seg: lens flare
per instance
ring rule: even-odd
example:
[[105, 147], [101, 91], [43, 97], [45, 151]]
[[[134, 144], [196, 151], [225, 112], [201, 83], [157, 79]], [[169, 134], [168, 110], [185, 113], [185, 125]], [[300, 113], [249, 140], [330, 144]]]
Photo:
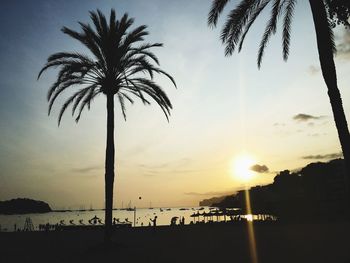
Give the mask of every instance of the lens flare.
[[256, 243], [255, 236], [254, 228], [253, 223], [254, 223], [253, 218], [251, 206], [249, 191], [246, 188], [245, 193], [246, 208], [247, 214], [246, 216], [247, 220], [247, 227], [250, 252], [251, 260], [252, 263], [258, 263], [258, 256]]

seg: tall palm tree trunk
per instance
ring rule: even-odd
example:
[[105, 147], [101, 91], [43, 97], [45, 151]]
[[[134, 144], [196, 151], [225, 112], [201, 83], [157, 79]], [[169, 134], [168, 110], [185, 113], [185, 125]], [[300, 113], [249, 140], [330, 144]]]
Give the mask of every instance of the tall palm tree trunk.
[[333, 113], [334, 120], [337, 128], [339, 140], [341, 145], [346, 166], [346, 178], [347, 182], [348, 198], [350, 198], [349, 190], [350, 176], [350, 136], [345, 114], [344, 111], [341, 96], [337, 84], [336, 70], [333, 55], [332, 45], [330, 37], [328, 18], [323, 0], [309, 0], [313, 17], [316, 33], [319, 56], [320, 63], [323, 76], [328, 89], [328, 93]]
[[114, 173], [115, 148], [114, 147], [114, 94], [107, 94], [107, 138], [105, 166], [105, 242], [110, 244], [112, 235], [112, 220], [113, 198]]

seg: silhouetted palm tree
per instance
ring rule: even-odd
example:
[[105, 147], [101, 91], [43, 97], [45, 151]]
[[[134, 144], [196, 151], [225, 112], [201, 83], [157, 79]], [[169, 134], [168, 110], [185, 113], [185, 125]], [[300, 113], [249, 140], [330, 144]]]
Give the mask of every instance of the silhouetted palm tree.
[[[346, 0], [314, 0], [309, 0], [312, 13], [316, 33], [319, 58], [323, 76], [328, 89], [328, 93], [338, 134], [347, 168], [348, 181], [350, 182], [350, 136], [339, 90], [337, 84], [336, 70], [334, 62], [333, 55], [336, 50], [334, 42], [332, 26], [334, 23], [331, 18], [336, 19], [337, 18], [339, 22], [349, 26], [348, 22], [350, 6], [350, 1]], [[260, 68], [265, 49], [271, 36], [276, 33], [278, 19], [283, 15], [283, 28], [282, 32], [283, 52], [283, 56], [284, 60], [288, 60], [290, 41], [291, 24], [296, 3], [296, 0], [242, 0], [234, 9], [230, 11], [221, 33], [221, 39], [225, 46], [225, 55], [231, 55], [237, 47], [240, 52], [245, 38], [250, 28], [262, 11], [271, 3], [272, 5], [271, 15], [264, 32], [258, 53], [257, 63]], [[213, 0], [212, 6], [208, 18], [208, 24], [216, 27], [218, 18], [227, 4], [229, 0]], [[326, 12], [328, 8], [331, 12]]]
[[41, 70], [38, 79], [47, 68], [60, 67], [56, 82], [49, 89], [47, 98], [49, 102], [49, 115], [56, 98], [69, 88], [82, 87], [74, 92], [63, 104], [58, 117], [58, 125], [63, 115], [68, 106], [72, 105], [72, 115], [76, 115], [76, 121], [78, 122], [82, 112], [85, 108], [89, 109], [91, 103], [95, 97], [102, 93], [106, 96], [107, 104], [107, 137], [105, 167], [105, 241], [110, 242], [112, 231], [112, 215], [115, 153], [114, 142], [114, 97], [116, 97], [119, 101], [124, 118], [126, 118], [125, 109], [125, 101], [134, 102], [130, 95], [136, 96], [145, 104], [150, 104], [150, 97], [158, 104], [168, 119], [172, 105], [162, 88], [152, 80], [155, 73], [166, 75], [176, 87], [174, 79], [154, 64], [159, 65], [157, 57], [151, 52], [151, 48], [162, 47], [160, 43], [151, 44], [145, 43], [136, 46], [139, 42], [143, 42], [144, 38], [148, 33], [144, 24], [132, 30], [130, 28], [135, 21], [126, 14], [118, 21], [115, 12], [112, 8], [110, 15], [109, 23], [100, 11], [89, 13], [94, 25], [94, 30], [90, 25], [79, 22], [82, 32], [76, 32], [66, 27], [62, 27], [62, 32], [77, 40], [87, 48], [92, 54], [92, 58], [81, 53], [71, 52], [61, 52], [51, 55], [48, 59], [46, 64]]

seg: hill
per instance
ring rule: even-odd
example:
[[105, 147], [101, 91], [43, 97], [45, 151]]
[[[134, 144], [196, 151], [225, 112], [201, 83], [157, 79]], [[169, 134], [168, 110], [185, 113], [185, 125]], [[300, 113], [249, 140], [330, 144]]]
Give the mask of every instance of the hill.
[[207, 199], [205, 199], [199, 202], [199, 206], [212, 206], [214, 204], [221, 202], [225, 197], [226, 196], [222, 196], [220, 197], [214, 197]]
[[[346, 178], [344, 159], [336, 159], [326, 163], [320, 162], [309, 164], [295, 173], [288, 170], [281, 171], [275, 177], [273, 183], [268, 185], [251, 187], [248, 191], [252, 210], [252, 213], [258, 214], [269, 213], [285, 219], [317, 218], [336, 218], [348, 213], [346, 204], [347, 200]], [[222, 208], [228, 208], [233, 207], [240, 208], [244, 211], [246, 207], [246, 191], [242, 190], [233, 195], [227, 196], [221, 201], [212, 205]]]
[[18, 214], [37, 213], [43, 213], [50, 212], [52, 211], [50, 207], [46, 202], [40, 201], [24, 198], [16, 198], [18, 199], [13, 199], [5, 201], [0, 201], [0, 214]]

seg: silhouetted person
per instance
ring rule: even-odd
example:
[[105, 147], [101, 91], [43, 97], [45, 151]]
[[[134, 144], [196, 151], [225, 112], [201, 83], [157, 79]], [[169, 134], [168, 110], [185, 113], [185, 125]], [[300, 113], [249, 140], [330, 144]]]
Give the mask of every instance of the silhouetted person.
[[171, 224], [169, 225], [173, 226], [176, 225], [177, 217], [172, 217], [171, 220]]
[[181, 225], [184, 225], [185, 223], [185, 218], [183, 216], [181, 220]]
[[153, 225], [153, 227], [156, 227], [157, 217], [156, 215], [154, 218], [155, 219], [150, 219]]

